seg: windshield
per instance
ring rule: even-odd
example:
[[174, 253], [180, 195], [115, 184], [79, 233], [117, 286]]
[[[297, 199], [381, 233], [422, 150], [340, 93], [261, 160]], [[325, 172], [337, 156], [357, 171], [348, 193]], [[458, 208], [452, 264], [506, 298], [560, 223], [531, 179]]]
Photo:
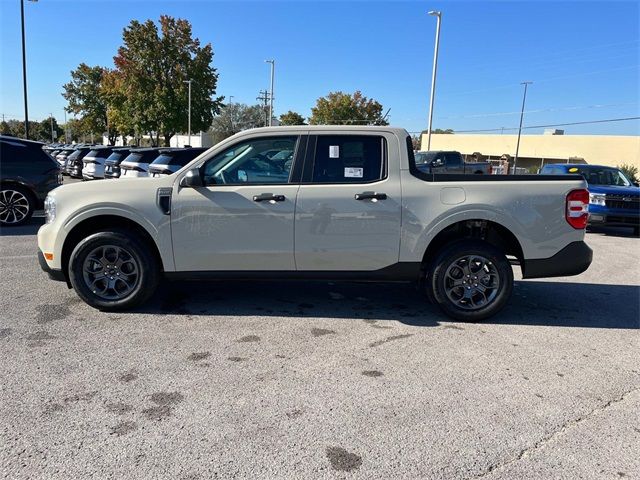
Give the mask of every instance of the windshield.
[[438, 153], [439, 152], [415, 152], [414, 157], [415, 155], [415, 164], [417, 165], [426, 164], [434, 160]]
[[570, 167], [567, 173], [578, 173], [582, 175], [588, 183], [590, 185], [601, 185], [624, 186], [630, 186], [631, 184], [624, 174], [619, 170], [614, 168], [598, 167]]

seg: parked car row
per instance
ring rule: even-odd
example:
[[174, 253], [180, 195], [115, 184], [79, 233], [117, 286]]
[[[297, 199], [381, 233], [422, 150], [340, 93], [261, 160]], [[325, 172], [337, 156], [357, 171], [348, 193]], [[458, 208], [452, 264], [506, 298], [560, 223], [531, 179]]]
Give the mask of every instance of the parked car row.
[[64, 145], [47, 146], [43, 148], [58, 164], [63, 175], [85, 180], [143, 177], [168, 175], [175, 172], [207, 149], [203, 148], [158, 148], [113, 147], [98, 145], [77, 144], [72, 146]]

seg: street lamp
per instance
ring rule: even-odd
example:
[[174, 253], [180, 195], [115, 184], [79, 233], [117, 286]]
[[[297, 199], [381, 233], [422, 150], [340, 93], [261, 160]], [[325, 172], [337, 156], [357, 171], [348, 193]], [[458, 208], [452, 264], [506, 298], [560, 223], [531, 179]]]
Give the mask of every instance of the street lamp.
[[270, 92], [270, 102], [269, 117], [268, 126], [272, 126], [273, 111], [274, 91], [274, 76], [275, 64], [275, 60], [265, 60], [265, 62], [271, 64], [271, 69]]
[[[25, 118], [25, 138], [29, 139], [28, 107], [27, 92], [26, 62], [25, 35], [24, 7], [24, 0], [20, 0], [21, 8], [21, 24], [22, 46], [23, 79], [24, 102]], [[37, 2], [37, 0], [27, 0], [33, 2]]]
[[428, 14], [437, 17], [437, 21], [433, 65], [431, 87], [429, 111], [428, 128], [428, 133], [427, 150], [430, 150], [432, 129], [432, 122], [435, 91], [437, 67], [439, 43], [441, 20], [442, 15], [440, 11], [429, 11]]
[[190, 147], [191, 143], [191, 87], [192, 81], [191, 79], [183, 82], [188, 84], [188, 144]]
[[518, 157], [520, 140], [523, 121], [523, 117], [525, 105], [527, 90], [528, 85], [534, 83], [530, 81], [521, 82], [521, 85], [524, 85], [524, 90], [522, 106], [521, 111], [519, 128], [518, 132], [517, 143], [514, 161], [513, 170], [513, 174], [517, 173], [516, 172], [516, 168]]

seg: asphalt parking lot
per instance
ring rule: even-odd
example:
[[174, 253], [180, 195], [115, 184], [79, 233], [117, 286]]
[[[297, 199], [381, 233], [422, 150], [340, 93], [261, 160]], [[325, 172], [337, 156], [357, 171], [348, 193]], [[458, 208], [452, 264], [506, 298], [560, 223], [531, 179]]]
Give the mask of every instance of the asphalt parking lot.
[[35, 234], [41, 219], [31, 225], [0, 231], [0, 471], [5, 479], [136, 478], [206, 479], [211, 478], [640, 478], [640, 240], [621, 231], [589, 232], [587, 241], [594, 250], [594, 264], [579, 277], [517, 282], [512, 302], [500, 316], [481, 324], [450, 322], [408, 285], [239, 282], [164, 284], [149, 305], [134, 313], [100, 313], [85, 305], [63, 284], [48, 280], [37, 264]]

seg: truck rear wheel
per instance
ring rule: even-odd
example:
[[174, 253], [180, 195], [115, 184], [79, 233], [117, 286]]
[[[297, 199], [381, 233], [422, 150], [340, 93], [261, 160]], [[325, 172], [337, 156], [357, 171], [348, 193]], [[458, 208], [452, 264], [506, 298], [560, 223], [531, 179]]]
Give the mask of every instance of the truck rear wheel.
[[129, 232], [114, 229], [95, 233], [82, 240], [74, 249], [71, 255], [69, 265], [69, 280], [80, 298], [92, 307], [106, 311], [114, 311], [130, 309], [143, 303], [154, 293], [160, 278], [159, 265], [149, 250], [137, 236]]
[[513, 272], [510, 264], [503, 252], [484, 241], [470, 239], [457, 241], [443, 249], [432, 264], [425, 285], [428, 294], [446, 315], [457, 320], [472, 322], [484, 320], [498, 313], [505, 305], [510, 298], [513, 286]]

